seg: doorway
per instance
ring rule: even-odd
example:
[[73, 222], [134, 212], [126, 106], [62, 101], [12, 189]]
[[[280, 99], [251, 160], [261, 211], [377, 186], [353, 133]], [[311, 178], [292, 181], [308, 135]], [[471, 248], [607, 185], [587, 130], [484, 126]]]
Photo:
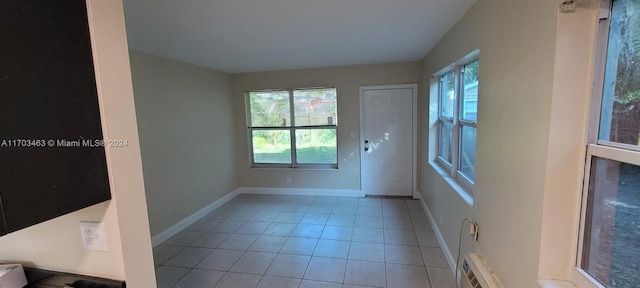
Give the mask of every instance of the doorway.
[[405, 85], [370, 86], [360, 87], [360, 127], [361, 135], [360, 139], [361, 163], [361, 187], [365, 195], [396, 196], [411, 196], [418, 198], [416, 186], [417, 154], [417, 84], [407, 84]]

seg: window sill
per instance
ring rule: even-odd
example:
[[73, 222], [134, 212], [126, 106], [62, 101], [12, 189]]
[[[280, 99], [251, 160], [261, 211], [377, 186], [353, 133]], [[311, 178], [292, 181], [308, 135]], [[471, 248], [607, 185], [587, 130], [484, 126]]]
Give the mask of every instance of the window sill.
[[338, 168], [305, 168], [299, 167], [301, 168], [281, 167], [250, 167], [250, 170], [277, 170], [298, 171], [337, 171], [340, 169]]
[[430, 161], [429, 163], [432, 168], [444, 179], [469, 206], [469, 207], [473, 207], [473, 203], [474, 201], [472, 196], [472, 191], [469, 191], [469, 189], [464, 187], [460, 182], [462, 180], [455, 179], [450, 176], [450, 170], [446, 169], [440, 164], [435, 161]]
[[542, 288], [576, 288], [576, 286], [569, 282], [557, 280], [538, 279], [536, 284]]
[[588, 274], [583, 271], [579, 269], [573, 268], [571, 274], [571, 278], [566, 281], [559, 280], [539, 279], [537, 281], [538, 286], [542, 288], [605, 288], [605, 286], [601, 285], [595, 280], [591, 278]]

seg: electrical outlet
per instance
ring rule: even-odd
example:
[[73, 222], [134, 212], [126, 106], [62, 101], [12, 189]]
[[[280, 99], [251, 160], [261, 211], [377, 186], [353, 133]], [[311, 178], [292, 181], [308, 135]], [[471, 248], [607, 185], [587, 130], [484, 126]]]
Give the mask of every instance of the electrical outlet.
[[286, 180], [287, 184], [291, 184], [292, 182], [292, 176], [291, 178], [290, 176], [286, 178]]
[[106, 232], [104, 225], [100, 222], [87, 222], [81, 221], [80, 224], [81, 237], [83, 245], [85, 250], [96, 251], [108, 251]]
[[472, 235], [475, 242], [479, 241], [478, 240], [479, 234], [479, 227], [477, 223], [472, 223], [470, 226], [470, 235]]

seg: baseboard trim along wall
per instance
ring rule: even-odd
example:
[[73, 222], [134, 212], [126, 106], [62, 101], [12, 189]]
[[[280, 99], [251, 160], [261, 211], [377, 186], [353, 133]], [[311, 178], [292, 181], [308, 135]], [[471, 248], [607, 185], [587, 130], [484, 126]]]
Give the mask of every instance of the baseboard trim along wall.
[[285, 195], [318, 196], [330, 196], [353, 197], [365, 197], [364, 193], [360, 190], [336, 189], [320, 189], [298, 188], [282, 188], [260, 187], [241, 187], [224, 196], [184, 219], [156, 235], [152, 236], [152, 246], [156, 247], [162, 243], [175, 235], [179, 232], [201, 219], [214, 210], [222, 206], [240, 194], [262, 194]]
[[419, 199], [432, 227], [438, 242], [442, 249], [450, 269], [455, 276], [458, 273], [455, 271], [456, 263], [456, 259], [447, 245], [436, 223], [434, 218], [425, 202], [423, 198]]
[[240, 194], [240, 189], [237, 189], [232, 192], [222, 197], [191, 215], [170, 227], [158, 234], [152, 237], [152, 247], [156, 247], [162, 243], [175, 235], [179, 232], [201, 219], [210, 213], [214, 210], [220, 207], [228, 202]]
[[338, 189], [323, 189], [301, 188], [283, 188], [261, 187], [243, 187], [238, 189], [240, 192], [240, 194], [262, 194], [285, 195], [317, 196], [329, 196], [352, 197], [363, 197], [365, 196], [362, 190]]

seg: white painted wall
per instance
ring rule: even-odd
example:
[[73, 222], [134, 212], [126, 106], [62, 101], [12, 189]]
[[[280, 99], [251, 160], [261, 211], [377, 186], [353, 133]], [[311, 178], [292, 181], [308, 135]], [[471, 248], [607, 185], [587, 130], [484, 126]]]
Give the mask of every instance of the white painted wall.
[[[298, 70], [236, 74], [232, 75], [233, 91], [237, 127], [235, 131], [238, 141], [237, 159], [239, 159], [239, 185], [243, 187], [271, 187], [337, 189], [360, 190], [360, 173], [359, 128], [360, 124], [359, 105], [359, 86], [365, 86], [419, 83], [421, 74], [419, 62], [404, 62], [398, 63]], [[338, 95], [338, 161], [339, 169], [325, 170], [293, 169], [251, 169], [250, 165], [248, 139], [245, 116], [244, 92], [250, 90], [300, 88], [306, 87], [336, 87]], [[358, 138], [350, 138], [350, 131], [355, 131]], [[292, 183], [288, 185], [285, 179], [292, 176]]]
[[[476, 49], [480, 49], [480, 78], [476, 174], [473, 207], [467, 204], [427, 161], [435, 158], [435, 151], [426, 149], [430, 145], [434, 148], [437, 98], [437, 90], [427, 87], [424, 91], [422, 107], [429, 105], [430, 109], [423, 110], [423, 125], [432, 131], [423, 135], [422, 142], [423, 154], [422, 193], [454, 258], [458, 247], [458, 234], [463, 217], [471, 217], [480, 224], [480, 240], [475, 247], [465, 240], [463, 252], [475, 249], [483, 256], [505, 287], [536, 287], [536, 278], [567, 279], [575, 248], [576, 215], [584, 157], [584, 144], [592, 62], [592, 47], [596, 21], [593, 9], [580, 8], [576, 14], [558, 14], [558, 1], [512, 1], [484, 0], [478, 2], [426, 56], [423, 65], [425, 78]], [[435, 80], [427, 80], [427, 86]]]
[[230, 87], [230, 75], [221, 72], [131, 50], [131, 64], [138, 120], [148, 208], [152, 235], [156, 235], [213, 202], [236, 189], [236, 170], [235, 118]]
[[[98, 95], [101, 107], [103, 131], [105, 139], [128, 139], [128, 147], [106, 148], [107, 161], [112, 189], [112, 200], [0, 237], [0, 262], [14, 262], [23, 263], [27, 266], [125, 280], [130, 287], [155, 287], [155, 283], [141, 162], [126, 39], [122, 1], [88, 0], [89, 17], [98, 87]], [[80, 220], [87, 221], [101, 221], [106, 225], [109, 247], [109, 252], [94, 252], [84, 251], [80, 240], [79, 225]]]
[[[27, 267], [33, 267], [82, 274], [87, 274], [116, 279], [125, 279], [124, 263], [120, 238], [121, 233], [118, 224], [115, 200], [111, 200], [32, 226], [4, 236], [0, 237], [0, 263], [20, 263]], [[106, 228], [109, 252], [96, 252], [84, 251], [81, 240], [79, 226], [79, 221], [96, 221], [103, 222]]]
[[577, 249], [580, 209], [585, 160], [588, 123], [592, 88], [597, 31], [597, 4], [588, 6], [579, 6], [575, 13], [559, 14], [554, 72], [553, 95], [551, 106], [551, 122], [549, 130], [549, 137], [543, 209], [539, 271], [539, 279], [570, 279], [571, 267], [575, 266], [575, 260]]

